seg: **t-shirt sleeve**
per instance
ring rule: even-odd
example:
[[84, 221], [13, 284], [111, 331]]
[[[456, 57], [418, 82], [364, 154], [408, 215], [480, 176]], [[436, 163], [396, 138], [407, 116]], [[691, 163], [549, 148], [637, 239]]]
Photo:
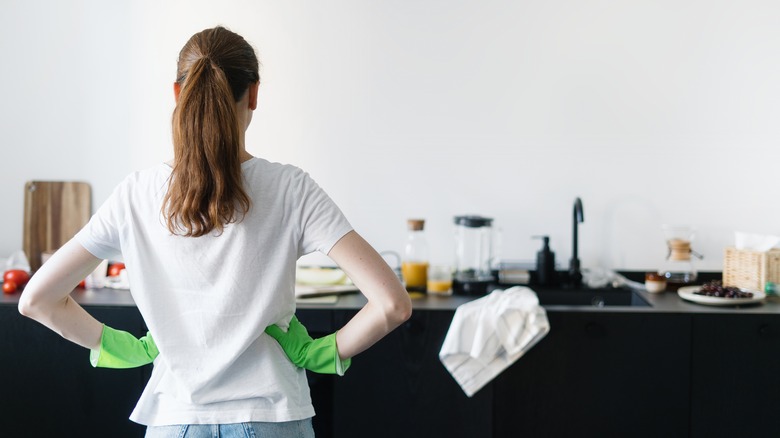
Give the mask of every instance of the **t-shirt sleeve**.
[[301, 181], [303, 192], [301, 210], [301, 233], [300, 256], [317, 251], [328, 254], [334, 245], [346, 234], [352, 230], [352, 226], [336, 204], [308, 174], [304, 173]]
[[120, 241], [120, 229], [122, 214], [121, 190], [122, 184], [119, 185], [96, 212], [85, 226], [77, 233], [75, 237], [82, 246], [94, 256], [102, 259], [117, 260], [122, 260]]

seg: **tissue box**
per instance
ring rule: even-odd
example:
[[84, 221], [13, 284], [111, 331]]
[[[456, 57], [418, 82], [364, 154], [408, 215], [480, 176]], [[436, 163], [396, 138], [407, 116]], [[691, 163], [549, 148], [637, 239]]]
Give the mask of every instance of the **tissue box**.
[[763, 291], [767, 281], [776, 282], [780, 282], [780, 249], [772, 249], [766, 252], [737, 249], [733, 247], [726, 247], [724, 257], [723, 282], [724, 286], [735, 286], [741, 288]]

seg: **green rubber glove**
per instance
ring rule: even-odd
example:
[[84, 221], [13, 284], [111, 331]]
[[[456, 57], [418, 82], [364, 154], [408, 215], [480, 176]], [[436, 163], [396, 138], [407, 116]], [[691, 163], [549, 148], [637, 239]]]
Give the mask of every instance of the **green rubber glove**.
[[290, 360], [297, 366], [318, 373], [343, 375], [351, 364], [351, 358], [342, 361], [339, 356], [336, 341], [336, 333], [317, 339], [311, 338], [307, 330], [299, 321], [294, 314], [286, 333], [276, 325], [268, 326], [264, 332], [276, 339]]
[[100, 349], [90, 350], [90, 362], [93, 367], [110, 368], [132, 368], [141, 366], [153, 362], [159, 353], [156, 345], [150, 333], [144, 336], [139, 339], [127, 332], [113, 329], [104, 324], [101, 339]]

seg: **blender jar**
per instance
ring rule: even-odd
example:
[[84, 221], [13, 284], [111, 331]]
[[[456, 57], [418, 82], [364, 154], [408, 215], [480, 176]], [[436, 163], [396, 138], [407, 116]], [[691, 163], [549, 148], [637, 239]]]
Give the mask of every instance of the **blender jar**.
[[453, 293], [461, 295], [483, 295], [487, 293], [487, 289], [490, 283], [494, 282], [490, 264], [492, 260], [492, 219], [479, 216], [455, 216], [455, 269], [453, 277]]

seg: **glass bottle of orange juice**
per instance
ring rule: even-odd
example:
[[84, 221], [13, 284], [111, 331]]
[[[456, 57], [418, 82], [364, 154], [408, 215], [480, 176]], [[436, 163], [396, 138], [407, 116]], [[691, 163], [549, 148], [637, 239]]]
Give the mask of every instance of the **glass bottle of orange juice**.
[[407, 221], [408, 231], [408, 235], [402, 260], [402, 273], [406, 286], [407, 291], [412, 292], [425, 292], [427, 285], [427, 272], [429, 264], [428, 260], [428, 247], [424, 232], [424, 219], [410, 219]]

